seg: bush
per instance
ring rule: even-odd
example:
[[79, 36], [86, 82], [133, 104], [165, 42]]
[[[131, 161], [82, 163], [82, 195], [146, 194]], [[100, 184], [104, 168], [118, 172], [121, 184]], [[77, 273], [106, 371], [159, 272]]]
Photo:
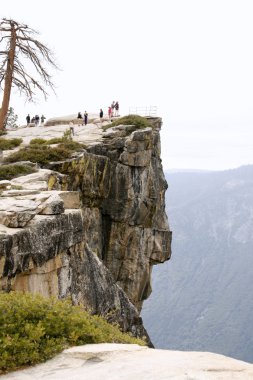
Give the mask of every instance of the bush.
[[34, 144], [19, 150], [19, 151], [12, 154], [5, 159], [5, 163], [6, 162], [31, 161], [43, 165], [45, 165], [52, 161], [60, 161], [65, 159], [70, 158], [73, 151], [68, 150], [61, 147], [52, 148], [43, 144], [42, 145]]
[[61, 148], [60, 147], [71, 150], [74, 152], [75, 151], [79, 151], [84, 149], [85, 147], [85, 145], [77, 142], [75, 141], [65, 141], [67, 142], [63, 142], [57, 147]]
[[5, 162], [10, 162], [29, 161], [37, 163], [43, 166], [50, 162], [57, 161], [61, 161], [65, 159], [71, 158], [73, 153], [84, 149], [84, 145], [77, 142], [71, 141], [66, 141], [68, 142], [63, 142], [56, 147], [53, 148], [43, 143], [43, 144], [34, 143], [6, 157]]
[[33, 173], [37, 171], [35, 168], [25, 165], [1, 165], [0, 168], [0, 180], [10, 180], [17, 177]]
[[137, 115], [127, 115], [129, 116], [125, 116], [113, 121], [112, 123], [105, 126], [104, 129], [105, 130], [109, 128], [114, 127], [120, 125], [133, 125], [137, 128], [135, 129], [141, 129], [149, 127], [152, 127], [151, 123], [144, 117]]
[[48, 141], [42, 138], [35, 138], [30, 141], [30, 145], [39, 144], [44, 144]]
[[13, 293], [0, 293], [0, 372], [17, 369], [22, 366], [29, 365], [45, 361], [69, 346], [86, 344], [91, 343], [115, 342], [122, 343], [137, 343], [142, 345], [146, 344], [139, 339], [134, 338], [127, 334], [123, 334], [116, 326], [111, 325], [99, 316], [91, 316], [80, 307], [72, 306], [70, 301], [59, 301], [53, 298], [47, 299], [39, 295], [26, 294], [11, 292]]
[[14, 148], [18, 146], [22, 143], [23, 140], [20, 138], [7, 139], [3, 138], [0, 137], [0, 150], [9, 150]]
[[51, 138], [51, 139], [46, 141], [47, 146], [48, 145], [53, 144], [57, 144], [63, 142], [63, 138], [57, 137], [53, 137], [55, 138]]
[[67, 129], [67, 131], [66, 129], [63, 135], [63, 141], [68, 142], [66, 141], [70, 141], [74, 140], [72, 138], [72, 134], [71, 129]]
[[30, 145], [32, 145], [37, 144], [35, 145], [42, 144], [40, 145], [46, 144], [44, 145], [58, 144], [64, 142], [63, 138], [61, 137], [56, 137], [52, 138], [48, 140], [46, 140], [42, 138], [37, 138], [33, 139], [30, 141]]
[[39, 145], [39, 144], [43, 145], [43, 144], [47, 145], [58, 144], [68, 144], [68, 146], [72, 146], [74, 150], [77, 146], [78, 148], [82, 147], [83, 149], [83, 145], [77, 142], [73, 141], [71, 135], [70, 137], [69, 132], [68, 130], [64, 133], [63, 137], [55, 137], [48, 140], [46, 140], [42, 138], [37, 138], [33, 139], [30, 141], [30, 145]]

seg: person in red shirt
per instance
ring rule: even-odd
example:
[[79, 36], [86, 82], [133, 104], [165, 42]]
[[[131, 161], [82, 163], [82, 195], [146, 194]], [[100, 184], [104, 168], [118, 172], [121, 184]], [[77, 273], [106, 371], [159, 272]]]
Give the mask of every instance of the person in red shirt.
[[112, 109], [110, 105], [108, 108], [108, 116], [110, 120], [112, 116]]

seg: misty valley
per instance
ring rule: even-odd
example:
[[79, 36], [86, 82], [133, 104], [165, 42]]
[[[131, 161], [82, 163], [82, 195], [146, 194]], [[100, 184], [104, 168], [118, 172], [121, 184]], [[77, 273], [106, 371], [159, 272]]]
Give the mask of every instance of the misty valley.
[[253, 166], [244, 166], [236, 169], [219, 172], [190, 172], [166, 173], [169, 188], [166, 194], [166, 208], [173, 234], [172, 259], [164, 265], [153, 267], [153, 294], [144, 304], [142, 315], [146, 327], [156, 348], [195, 351], [208, 351], [226, 355], [253, 363], [253, 302], [252, 298], [253, 282], [253, 257], [252, 253], [253, 237]]

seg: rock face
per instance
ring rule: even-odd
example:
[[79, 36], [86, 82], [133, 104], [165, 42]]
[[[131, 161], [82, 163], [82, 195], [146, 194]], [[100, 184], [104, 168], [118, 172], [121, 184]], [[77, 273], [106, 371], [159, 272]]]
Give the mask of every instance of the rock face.
[[[42, 169], [37, 173], [14, 180], [7, 184], [8, 190], [4, 190], [0, 199], [0, 264], [0, 278], [2, 289], [8, 291], [12, 289], [43, 293], [45, 296], [55, 295], [60, 298], [71, 297], [75, 304], [82, 304], [92, 313], [98, 313], [113, 321], [117, 321], [125, 331], [130, 331], [136, 336], [147, 336], [139, 314], [143, 302], [149, 295], [151, 291], [150, 281], [152, 265], [163, 262], [170, 258], [170, 249], [171, 235], [167, 220], [164, 197], [167, 186], [161, 167], [159, 131], [161, 124], [161, 119], [154, 119], [152, 128], [137, 130], [132, 126], [119, 126], [105, 131], [102, 142], [92, 143], [76, 158], [62, 162], [51, 163], [48, 169]], [[7, 218], [6, 213], [13, 212], [13, 207], [20, 207], [18, 211]], [[5, 207], [8, 201], [11, 207]], [[22, 189], [15, 189], [18, 184]], [[13, 183], [14, 189], [9, 189]]]
[[88, 345], [70, 348], [46, 363], [27, 369], [2, 376], [1, 379], [6, 380], [32, 380], [35, 378], [38, 380], [67, 380], [71, 379], [80, 380], [86, 379], [93, 380], [97, 380], [101, 379], [106, 380], [127, 380], [131, 379], [146, 380], [152, 380], [156, 379], [163, 380], [173, 379], [180, 380], [249, 380], [253, 379], [253, 365], [248, 363], [220, 355], [204, 352], [186, 352], [162, 350], [155, 350], [135, 345], [117, 344], [88, 344]]

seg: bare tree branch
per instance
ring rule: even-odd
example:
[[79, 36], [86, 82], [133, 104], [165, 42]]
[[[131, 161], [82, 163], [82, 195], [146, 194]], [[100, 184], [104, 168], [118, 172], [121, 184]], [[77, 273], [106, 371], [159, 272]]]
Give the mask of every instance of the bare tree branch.
[[[11, 89], [14, 85], [19, 91], [25, 95], [29, 101], [33, 100], [35, 94], [35, 90], [42, 92], [46, 100], [48, 94], [44, 87], [50, 87], [54, 92], [54, 87], [51, 76], [48, 72], [46, 67], [44, 67], [44, 63], [49, 65], [57, 69], [57, 65], [55, 62], [52, 51], [49, 48], [34, 37], [39, 33], [25, 24], [19, 23], [11, 19], [3, 18], [0, 22], [0, 46], [5, 43], [5, 47], [0, 50], [0, 86], [3, 87], [4, 94], [0, 116], [0, 129], [3, 128], [3, 122], [6, 116], [2, 113], [7, 113]], [[25, 60], [29, 60], [34, 70], [35, 76], [27, 72]]]

